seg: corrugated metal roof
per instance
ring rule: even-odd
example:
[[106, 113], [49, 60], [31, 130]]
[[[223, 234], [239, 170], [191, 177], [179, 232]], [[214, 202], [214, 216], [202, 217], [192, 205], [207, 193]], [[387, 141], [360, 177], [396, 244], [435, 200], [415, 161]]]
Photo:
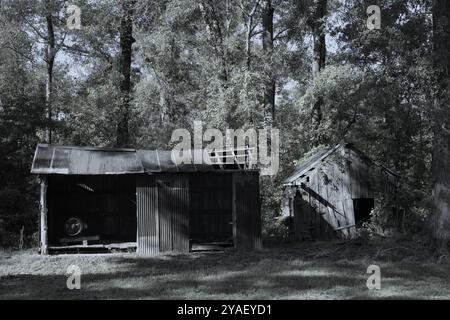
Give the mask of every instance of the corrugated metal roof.
[[45, 174], [87, 175], [122, 174], [144, 173], [144, 169], [141, 161], [136, 154], [135, 150], [131, 149], [96, 148], [59, 146], [43, 144], [39, 144], [36, 149], [31, 171], [32, 173]]
[[[116, 174], [132, 174], [148, 172], [205, 172], [217, 170], [222, 170], [219, 165], [207, 164], [183, 164], [177, 165], [172, 158], [172, 152], [168, 150], [144, 150], [90, 147], [83, 147], [61, 146], [43, 144], [39, 144], [36, 149], [31, 171], [32, 173], [41, 174], [91, 175]], [[231, 166], [226, 168], [231, 170], [240, 168]], [[202, 150], [191, 150], [192, 153], [198, 152], [202, 152]]]
[[[141, 160], [145, 171], [156, 172], [194, 172], [201, 171], [201, 172], [217, 170], [220, 168], [211, 164], [176, 164], [175, 160], [172, 157], [172, 151], [166, 150], [137, 150], [137, 155]], [[202, 150], [186, 150], [183, 152], [190, 152], [193, 157], [193, 152], [202, 152]]]
[[283, 185], [289, 185], [294, 183], [294, 182], [316, 166], [320, 162], [325, 159], [336, 151], [342, 147], [348, 148], [353, 150], [358, 153], [361, 158], [379, 167], [384, 171], [393, 176], [400, 179], [400, 175], [385, 167], [377, 163], [376, 163], [361, 151], [355, 147], [352, 143], [341, 143], [332, 148], [323, 148], [318, 151], [310, 157], [307, 158], [299, 164], [293, 174], [283, 181]]

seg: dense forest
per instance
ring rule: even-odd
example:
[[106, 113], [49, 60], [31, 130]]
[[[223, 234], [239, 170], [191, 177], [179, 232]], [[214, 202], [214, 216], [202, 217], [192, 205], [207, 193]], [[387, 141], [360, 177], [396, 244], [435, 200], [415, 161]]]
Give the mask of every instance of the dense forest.
[[[26, 234], [25, 245], [31, 245], [37, 233], [38, 224], [37, 179], [29, 173], [36, 144], [43, 142], [65, 145], [127, 147], [153, 149], [171, 148], [171, 133], [178, 128], [192, 129], [194, 120], [201, 120], [208, 128], [260, 128], [271, 126], [280, 130], [280, 168], [276, 176], [262, 177], [261, 189], [263, 202], [264, 228], [266, 236], [283, 237], [282, 225], [278, 220], [282, 197], [281, 182], [305, 155], [323, 145], [333, 145], [343, 140], [352, 142], [376, 161], [397, 172], [401, 177], [400, 203], [403, 210], [403, 233], [431, 235], [433, 247], [444, 250], [450, 240], [450, 189], [449, 86], [450, 4], [443, 0], [222, 0], [117, 0], [113, 1], [1, 0], [0, 5], [0, 220], [3, 246], [17, 246], [21, 234]], [[377, 219], [381, 228], [388, 228], [387, 219]], [[380, 7], [379, 17], [372, 5]]]

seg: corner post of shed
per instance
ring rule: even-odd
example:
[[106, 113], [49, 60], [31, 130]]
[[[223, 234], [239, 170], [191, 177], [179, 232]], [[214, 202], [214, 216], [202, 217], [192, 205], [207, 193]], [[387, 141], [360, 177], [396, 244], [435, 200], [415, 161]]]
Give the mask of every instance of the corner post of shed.
[[40, 179], [40, 252], [43, 256], [48, 254], [48, 219], [47, 215], [48, 211], [47, 206], [47, 197], [48, 181], [47, 176], [41, 174]]
[[237, 226], [236, 207], [236, 178], [234, 172], [232, 175], [232, 231], [234, 248], [236, 249], [238, 248], [237, 231]]

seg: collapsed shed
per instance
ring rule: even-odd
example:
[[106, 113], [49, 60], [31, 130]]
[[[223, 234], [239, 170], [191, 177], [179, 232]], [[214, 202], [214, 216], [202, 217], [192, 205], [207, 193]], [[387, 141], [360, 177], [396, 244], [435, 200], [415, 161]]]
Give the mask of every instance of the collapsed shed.
[[291, 218], [290, 229], [296, 240], [301, 240], [343, 238], [353, 238], [357, 234], [357, 230], [362, 224], [370, 219], [370, 214], [377, 197], [389, 197], [394, 199], [393, 214], [396, 214], [395, 200], [400, 176], [383, 166], [376, 163], [351, 144], [347, 143], [338, 145], [332, 148], [323, 148], [301, 162], [292, 175], [283, 182], [284, 196], [283, 214]]
[[238, 249], [252, 250], [262, 247], [259, 187], [259, 171], [247, 166], [245, 157], [234, 156], [234, 164], [223, 165], [219, 156], [209, 164], [186, 164], [178, 165], [172, 160], [171, 151], [58, 146], [54, 145], [39, 144], [36, 149], [31, 172], [39, 175], [41, 182], [41, 214], [40, 231], [41, 253], [46, 253], [50, 250], [85, 249], [112, 249], [135, 248], [139, 254], [152, 254], [169, 251], [188, 252], [197, 248], [232, 246]]

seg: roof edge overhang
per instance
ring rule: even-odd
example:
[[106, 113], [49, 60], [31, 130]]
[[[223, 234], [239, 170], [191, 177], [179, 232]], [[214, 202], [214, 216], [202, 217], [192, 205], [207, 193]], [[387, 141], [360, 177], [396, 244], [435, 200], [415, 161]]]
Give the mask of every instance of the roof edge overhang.
[[42, 143], [38, 143], [37, 147], [55, 147], [63, 149], [71, 149], [80, 150], [91, 151], [122, 152], [136, 152], [137, 150], [138, 149], [129, 148], [125, 148], [105, 147], [83, 146], [76, 146], [58, 145]]
[[[70, 146], [56, 145], [42, 143], [37, 145], [31, 168], [31, 173], [42, 175], [120, 175], [170, 173], [189, 173], [193, 172], [204, 173], [214, 172], [219, 173], [248, 172], [260, 172], [260, 168], [242, 168], [240, 164], [235, 167], [222, 167], [218, 168], [216, 164], [207, 163], [199, 164], [177, 164], [173, 157], [173, 153], [169, 150], [153, 150], [122, 148], [98, 147]], [[193, 154], [199, 150], [186, 150]]]
[[296, 171], [301, 170], [293, 175], [292, 175], [284, 180], [282, 184], [284, 186], [291, 186], [296, 185], [294, 182], [299, 179], [306, 175], [307, 172], [313, 170], [314, 168], [317, 164], [318, 163], [322, 161], [332, 154], [337, 150], [343, 146], [342, 144], [337, 144], [335, 147], [331, 148], [327, 151], [320, 157], [316, 160], [302, 168], [301, 167], [296, 170]]
[[306, 175], [309, 171], [314, 170], [318, 163], [322, 162], [324, 160], [336, 151], [341, 148], [347, 148], [357, 152], [360, 157], [374, 165], [380, 167], [384, 171], [389, 174], [398, 179], [402, 178], [399, 174], [393, 171], [382, 165], [377, 163], [371, 159], [356, 147], [355, 147], [353, 143], [349, 142], [341, 142], [332, 148], [319, 158], [313, 162], [300, 169], [301, 171], [285, 179], [282, 183], [282, 187], [290, 187], [301, 186], [297, 181], [298, 180]]

